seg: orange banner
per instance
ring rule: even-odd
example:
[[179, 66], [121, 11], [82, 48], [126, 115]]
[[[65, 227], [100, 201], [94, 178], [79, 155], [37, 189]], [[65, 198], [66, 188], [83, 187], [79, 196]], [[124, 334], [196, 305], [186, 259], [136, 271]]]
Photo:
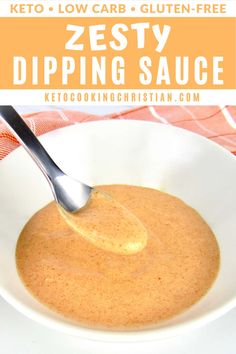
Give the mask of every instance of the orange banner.
[[236, 18], [140, 18], [136, 19], [128, 18], [33, 18], [7, 18], [0, 21], [1, 44], [2, 49], [0, 56], [0, 89], [79, 89], [161, 89], [165, 88], [174, 89], [229, 89], [236, 88], [236, 46], [235, 42], [236, 28]]

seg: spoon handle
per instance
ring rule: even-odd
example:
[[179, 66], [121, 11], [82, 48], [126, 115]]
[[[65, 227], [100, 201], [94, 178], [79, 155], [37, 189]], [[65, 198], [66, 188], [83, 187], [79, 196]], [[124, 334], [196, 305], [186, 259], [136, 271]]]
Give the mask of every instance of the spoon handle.
[[0, 116], [5, 122], [8, 126], [12, 132], [18, 139], [37, 164], [48, 180], [50, 182], [58, 176], [62, 174], [62, 172], [52, 159], [39, 141], [24, 121], [21, 117], [15, 110], [12, 106], [0, 106]]

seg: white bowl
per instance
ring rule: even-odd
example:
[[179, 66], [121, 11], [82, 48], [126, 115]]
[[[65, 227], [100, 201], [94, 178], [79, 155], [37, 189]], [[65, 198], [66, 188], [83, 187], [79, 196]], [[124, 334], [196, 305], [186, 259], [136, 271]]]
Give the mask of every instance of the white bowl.
[[197, 135], [175, 127], [140, 121], [118, 120], [120, 121], [103, 121], [81, 124], [60, 129], [45, 135], [40, 139], [58, 164], [69, 174], [91, 185], [102, 184], [130, 184], [157, 188], [179, 197], [198, 211], [204, 217], [215, 233], [221, 250], [221, 264], [218, 276], [212, 288], [199, 302], [183, 313], [148, 330], [119, 332], [98, 330], [83, 327], [63, 318], [42, 305], [31, 296], [20, 281], [15, 264], [15, 247], [18, 236], [25, 223], [34, 213], [53, 198], [46, 181], [30, 158], [22, 148], [17, 149], [0, 163], [0, 200], [1, 204], [0, 223], [0, 294], [18, 310], [30, 318], [47, 326], [65, 333], [94, 340], [109, 341], [134, 341], [153, 340], [175, 335], [200, 326], [224, 314], [236, 305], [236, 218], [235, 214], [236, 198], [236, 160], [234, 156], [216, 144]]

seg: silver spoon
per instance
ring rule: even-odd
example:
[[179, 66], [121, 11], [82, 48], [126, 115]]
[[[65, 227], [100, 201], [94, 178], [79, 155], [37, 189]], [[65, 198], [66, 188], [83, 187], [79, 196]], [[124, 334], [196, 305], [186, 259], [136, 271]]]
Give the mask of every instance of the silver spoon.
[[57, 166], [39, 141], [21, 117], [12, 106], [0, 106], [0, 116], [20, 142], [36, 163], [45, 176], [50, 186], [56, 202], [64, 209], [69, 212], [74, 213], [84, 206], [85, 206], [92, 192], [92, 188], [87, 185], [68, 176]]

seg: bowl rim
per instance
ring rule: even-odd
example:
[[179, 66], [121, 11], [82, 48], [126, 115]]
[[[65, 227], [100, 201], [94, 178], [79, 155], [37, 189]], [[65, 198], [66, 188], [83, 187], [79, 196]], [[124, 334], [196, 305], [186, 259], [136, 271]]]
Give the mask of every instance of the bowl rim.
[[[175, 130], [180, 132], [180, 134], [191, 135], [196, 138], [208, 144], [213, 146], [220, 151], [224, 153], [233, 160], [236, 161], [236, 155], [235, 155], [224, 147], [208, 138], [202, 135], [184, 128], [172, 125], [173, 124], [167, 124], [159, 122], [143, 120], [139, 119], [102, 119], [102, 115], [100, 120], [94, 120], [82, 122], [75, 122], [69, 125], [62, 127], [57, 128], [50, 131], [37, 136], [38, 139], [41, 140], [47, 139], [47, 137], [56, 134], [61, 131], [70, 130], [74, 127], [74, 128], [81, 127], [89, 125], [109, 125], [122, 124], [127, 125], [125, 124], [144, 125], [148, 125], [159, 128], [164, 129], [169, 129]], [[0, 161], [0, 165], [14, 153], [19, 150], [24, 150], [23, 146], [19, 145], [12, 151]]]
[[[0, 294], [4, 300], [13, 306], [17, 310], [29, 318], [47, 327], [66, 334], [72, 335], [91, 340], [106, 342], [133, 342], [152, 341], [175, 336], [198, 328], [220, 317], [232, 309], [236, 306], [236, 296], [225, 302], [216, 309], [208, 311], [206, 314], [200, 315], [191, 320], [187, 320], [182, 323], [172, 324], [168, 324], [162, 327], [122, 331], [91, 328], [78, 324], [62, 322], [58, 319], [53, 319], [46, 315], [42, 314], [26, 305], [8, 291], [0, 284]], [[76, 127], [87, 125], [108, 125], [112, 124], [125, 125], [129, 124], [142, 126], [147, 124], [160, 129], [170, 129], [178, 131], [182, 134], [192, 135], [196, 140], [196, 138], [213, 147], [225, 155], [225, 157], [231, 159], [236, 163], [236, 156], [220, 145], [203, 136], [188, 130], [168, 124], [150, 121], [130, 119], [110, 119], [108, 120], [102, 120], [77, 123], [64, 127], [59, 128], [41, 135], [38, 139], [43, 141], [60, 131], [69, 131]], [[0, 166], [4, 166], [4, 162], [15, 158], [14, 156], [24, 150], [22, 146], [19, 146], [4, 158], [0, 162]]]

